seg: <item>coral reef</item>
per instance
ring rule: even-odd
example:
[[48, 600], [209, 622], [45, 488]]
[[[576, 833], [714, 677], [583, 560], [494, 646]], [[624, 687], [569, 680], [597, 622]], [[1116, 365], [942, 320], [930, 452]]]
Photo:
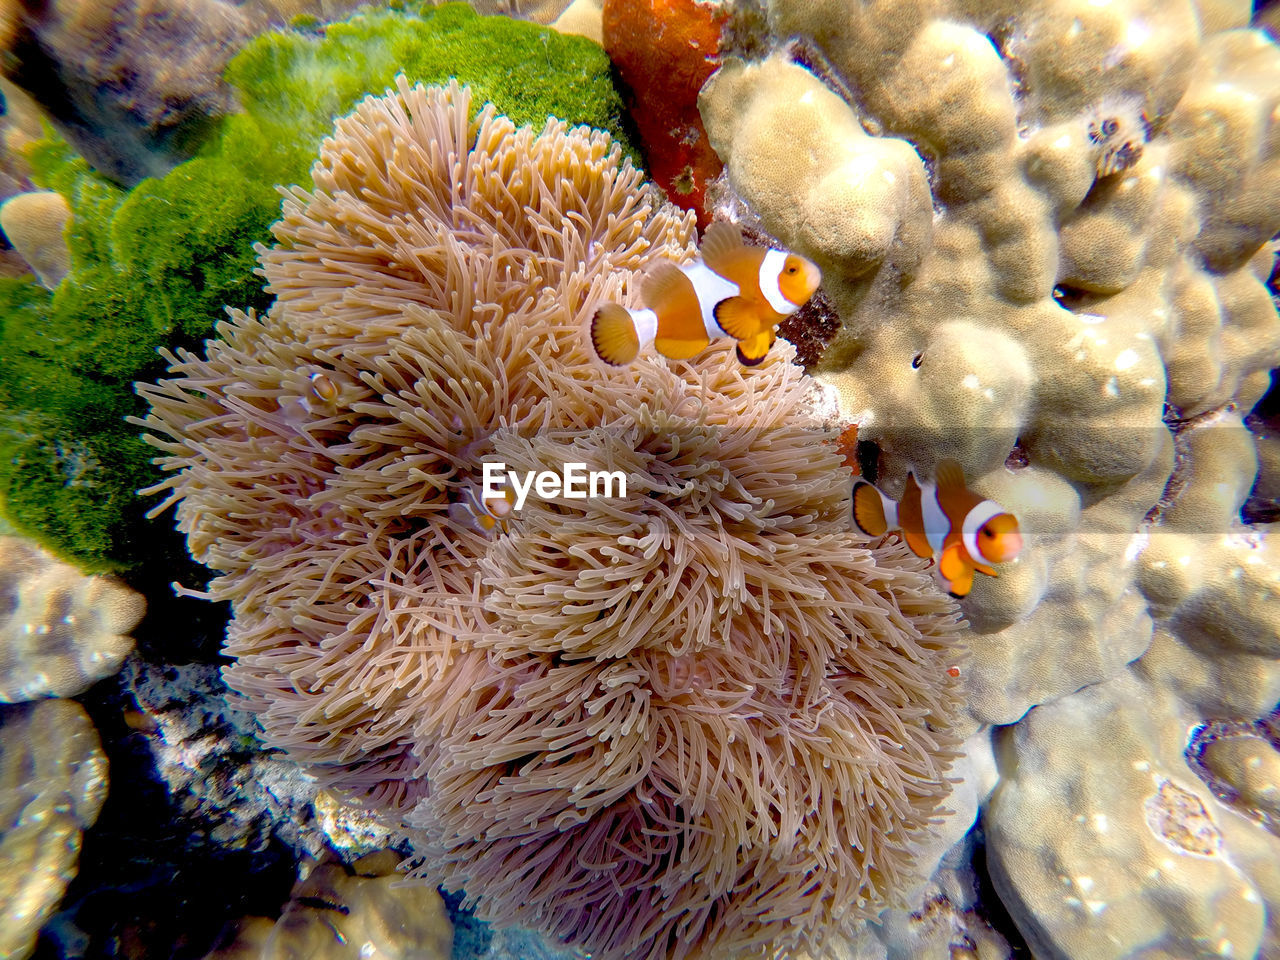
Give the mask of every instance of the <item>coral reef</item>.
[[[648, 359], [611, 371], [593, 361], [584, 326], [602, 300], [634, 301], [637, 270], [654, 257], [691, 257], [692, 218], [660, 205], [606, 134], [550, 121], [539, 134], [485, 108], [470, 120], [470, 98], [456, 86], [426, 91], [400, 80], [397, 93], [365, 100], [322, 147], [310, 191], [293, 187], [261, 263], [276, 305], [265, 315], [235, 311], [201, 358], [186, 350], [169, 356], [173, 378], [138, 388], [153, 408], [146, 425], [169, 477], [154, 489], [174, 505], [194, 556], [218, 571], [207, 595], [232, 601], [226, 680], [261, 721], [266, 739], [395, 824], [408, 822], [423, 875], [438, 870], [495, 922], [522, 922], [600, 957], [770, 956], [791, 944], [822, 945], [905, 895], [950, 789], [945, 773], [956, 753], [955, 610], [899, 542], [859, 546], [848, 525], [849, 484], [816, 388], [782, 350], [748, 371], [722, 347], [673, 366]], [[449, 508], [479, 484], [484, 464], [500, 460], [516, 471], [556, 469], [571, 461], [625, 475], [626, 496], [532, 498], [492, 539], [456, 521]]]
[[454, 935], [442, 898], [434, 889], [420, 885], [396, 884], [399, 857], [389, 850], [365, 855], [348, 867], [333, 860], [303, 864], [303, 873], [277, 921], [255, 918], [242, 921], [232, 940], [206, 956], [205, 960], [286, 960], [298, 957], [325, 960], [450, 960]]
[[644, 150], [649, 174], [666, 192], [668, 198], [679, 207], [695, 211], [702, 229], [710, 223], [710, 212], [706, 202], [706, 187], [721, 172], [721, 163], [708, 142], [697, 107], [697, 92], [718, 64], [721, 29], [729, 14], [718, 6], [698, 0], [610, 0], [604, 4], [602, 14], [603, 44], [629, 90], [632, 115]]
[[147, 177], [162, 177], [180, 162], [190, 159], [222, 118], [235, 108], [235, 95], [222, 76], [227, 63], [253, 36], [295, 17], [335, 19], [357, 6], [354, 0], [99, 0], [8, 0], [0, 11], [0, 63], [7, 102], [16, 87], [38, 104], [55, 127], [99, 173], [131, 188]]
[[462, 5], [408, 10], [372, 12], [328, 27], [322, 37], [289, 31], [256, 37], [230, 64], [227, 74], [244, 111], [226, 119], [200, 156], [126, 193], [96, 174], [60, 140], [43, 141], [31, 154], [34, 179], [64, 196], [72, 209], [70, 272], [53, 297], [33, 284], [0, 280], [0, 459], [0, 503], [9, 521], [44, 544], [94, 570], [119, 570], [145, 563], [182, 567], [181, 547], [157, 547], [157, 530], [145, 526], [134, 491], [156, 480], [145, 447], [122, 419], [143, 412], [130, 391], [133, 380], [153, 378], [159, 371], [156, 346], [194, 346], [212, 330], [226, 303], [264, 308], [268, 301], [253, 273], [253, 243], [269, 239], [268, 226], [280, 213], [275, 184], [301, 180], [334, 116], [348, 111], [359, 97], [388, 85], [396, 71], [430, 82], [461, 75], [484, 98], [521, 122], [543, 122], [549, 114], [620, 132], [621, 101], [611, 85], [608, 58], [590, 42], [503, 18], [480, 18]]
[[8, 3], [17, 27], [3, 47], [3, 75], [38, 101], [68, 140], [103, 174], [129, 187], [149, 176], [164, 176], [175, 164], [192, 156], [214, 123], [231, 106], [231, 94], [220, 78], [229, 58], [250, 36], [251, 20], [237, 5], [219, 0], [53, 0], [47, 3], [17, 2]]
[[123, 584], [104, 577], [87, 577], [21, 538], [6, 536], [0, 538], [0, 607], [5, 612], [0, 624], [0, 701], [10, 703], [52, 696], [65, 697], [78, 695], [99, 679], [116, 672], [134, 644], [127, 634], [141, 619], [146, 601]]
[[69, 272], [70, 252], [63, 233], [70, 216], [70, 209], [61, 194], [53, 191], [36, 191], [16, 194], [0, 205], [0, 228], [9, 242], [30, 266], [43, 286], [53, 290]]
[[[927, 0], [918, 4], [769, 1], [771, 56], [727, 62], [703, 88], [699, 105], [735, 201], [779, 240], [818, 261], [842, 326], [815, 368], [878, 456], [880, 479], [892, 492], [910, 468], [928, 473], [942, 457], [959, 458], [979, 489], [1019, 515], [1028, 546], [998, 579], [980, 583], [962, 605], [971, 628], [964, 680], [971, 725], [1015, 724], [998, 736], [1001, 779], [984, 814], [993, 876], [1020, 930], [1042, 957], [1269, 956], [1279, 948], [1275, 837], [1265, 829], [1266, 774], [1232, 789], [1252, 797], [1242, 819], [1186, 765], [1187, 732], [1209, 720], [1253, 723], [1280, 699], [1280, 570], [1268, 529], [1240, 521], [1251, 488], [1268, 495], [1269, 432], [1250, 433], [1241, 419], [1265, 394], [1280, 356], [1280, 320], [1269, 288], [1280, 209], [1275, 106], [1280, 102], [1280, 48], [1248, 24], [1246, 5], [1048, 0], [1025, 5]], [[1266, 766], [1259, 744], [1232, 744]], [[1225, 747], [1216, 763], [1240, 773]]]
[[93, 725], [79, 704], [64, 700], [47, 700], [3, 709], [0, 715], [0, 861], [8, 865], [0, 892], [0, 955], [18, 960], [31, 956], [37, 932], [53, 911], [75, 871], [80, 849], [82, 832], [96, 820], [106, 793], [106, 764]]

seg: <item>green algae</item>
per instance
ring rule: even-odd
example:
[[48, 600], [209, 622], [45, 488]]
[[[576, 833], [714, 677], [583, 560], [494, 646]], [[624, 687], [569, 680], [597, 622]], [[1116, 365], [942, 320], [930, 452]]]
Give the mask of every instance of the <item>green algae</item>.
[[66, 196], [73, 215], [67, 231], [72, 271], [52, 294], [29, 280], [0, 280], [0, 508], [14, 526], [89, 570], [124, 570], [168, 558], [163, 529], [147, 526], [136, 490], [160, 479], [148, 448], [124, 417], [146, 415], [131, 384], [164, 376], [158, 347], [199, 349], [227, 305], [264, 310], [270, 303], [255, 275], [255, 243], [268, 243], [281, 206], [275, 184], [304, 183], [320, 141], [364, 95], [383, 93], [402, 72], [410, 82], [443, 83], [454, 77], [472, 87], [475, 103], [491, 102], [518, 124], [542, 125], [549, 115], [611, 131], [632, 157], [622, 126], [622, 103], [612, 84], [608, 59], [596, 44], [508, 18], [479, 16], [465, 5], [396, 4], [314, 32], [280, 31], [257, 38], [230, 62], [226, 75], [244, 112], [226, 117], [195, 158], [126, 192], [98, 174], [53, 134], [32, 148], [33, 181]]

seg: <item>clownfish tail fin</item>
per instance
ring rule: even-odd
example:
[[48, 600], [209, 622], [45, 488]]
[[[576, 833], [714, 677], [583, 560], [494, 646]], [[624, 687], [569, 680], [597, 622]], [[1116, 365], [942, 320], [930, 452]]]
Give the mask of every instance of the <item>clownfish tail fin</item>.
[[616, 303], [609, 303], [599, 308], [591, 319], [590, 334], [593, 347], [600, 358], [608, 364], [619, 366], [632, 362], [639, 353], [639, 337], [635, 323], [627, 309]]
[[855, 524], [862, 533], [870, 537], [880, 537], [889, 531], [889, 519], [886, 515], [884, 498], [877, 488], [864, 480], [859, 480], [854, 484], [852, 511]]
[[712, 270], [723, 274], [744, 245], [741, 227], [737, 224], [724, 221], [716, 221], [709, 225], [704, 233], [699, 251], [704, 261]]
[[962, 467], [956, 460], [948, 458], [940, 461], [935, 475], [936, 485], [940, 488], [964, 489], [966, 485]]

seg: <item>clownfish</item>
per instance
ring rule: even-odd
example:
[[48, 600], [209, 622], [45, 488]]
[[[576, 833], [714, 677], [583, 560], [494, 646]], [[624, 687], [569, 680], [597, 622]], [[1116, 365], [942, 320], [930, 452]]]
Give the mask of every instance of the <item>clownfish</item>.
[[853, 519], [861, 533], [876, 538], [891, 530], [900, 530], [909, 548], [922, 559], [937, 556], [936, 572], [948, 592], [957, 599], [966, 596], [972, 589], [974, 570], [995, 577], [998, 572], [987, 564], [999, 564], [1013, 559], [1023, 546], [1017, 518], [993, 501], [982, 499], [967, 488], [960, 465], [951, 459], [940, 462], [935, 483], [919, 483], [909, 472], [901, 501], [894, 502], [866, 480], [856, 480], [853, 491]]
[[739, 225], [718, 221], [707, 228], [700, 250], [700, 258], [683, 267], [666, 260], [655, 265], [646, 276], [641, 291], [645, 309], [631, 310], [613, 302], [602, 306], [593, 316], [589, 332], [597, 355], [612, 366], [631, 363], [651, 341], [659, 353], [672, 360], [694, 357], [717, 338], [728, 336], [737, 340], [737, 356], [745, 366], [761, 363], [776, 338], [776, 326], [806, 303], [822, 281], [819, 268], [806, 258], [786, 251], [745, 245]]
[[516, 498], [515, 492], [508, 483], [497, 497], [481, 497], [472, 486], [464, 488], [461, 499], [450, 503], [448, 510], [449, 517], [459, 524], [486, 535], [498, 530], [506, 530], [507, 522], [513, 511]]

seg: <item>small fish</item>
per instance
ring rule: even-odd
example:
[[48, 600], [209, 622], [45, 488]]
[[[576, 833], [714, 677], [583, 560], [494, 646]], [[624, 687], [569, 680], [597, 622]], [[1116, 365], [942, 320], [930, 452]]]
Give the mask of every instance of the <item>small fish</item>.
[[451, 519], [468, 528], [487, 535], [497, 530], [505, 530], [507, 521], [513, 510], [516, 498], [515, 492], [509, 484], [504, 486], [501, 494], [495, 497], [481, 497], [473, 486], [468, 486], [463, 489], [461, 499], [453, 502], [449, 506], [448, 513]]
[[1086, 115], [1086, 130], [1091, 148], [1094, 154], [1097, 177], [1104, 178], [1126, 170], [1138, 162], [1151, 135], [1151, 122], [1140, 102], [1118, 99], [1106, 99]]
[[900, 530], [909, 548], [922, 559], [937, 556], [936, 572], [948, 592], [957, 599], [966, 596], [972, 589], [974, 570], [995, 577], [998, 572], [989, 565], [1011, 561], [1023, 546], [1017, 518], [993, 501], [981, 499], [967, 488], [961, 467], [954, 460], [944, 460], [939, 465], [936, 484], [919, 482], [909, 473], [902, 500], [895, 502], [865, 480], [856, 480], [853, 492], [853, 514], [856, 525], [867, 536], [878, 537], [891, 530]]
[[716, 221], [705, 232], [699, 259], [683, 267], [666, 260], [650, 269], [641, 290], [646, 309], [630, 310], [615, 303], [603, 305], [591, 320], [591, 341], [599, 357], [611, 365], [624, 365], [634, 360], [644, 346], [652, 342], [659, 353], [673, 360], [694, 357], [716, 339], [727, 336], [737, 339], [737, 355], [745, 366], [761, 363], [776, 338], [776, 326], [806, 303], [821, 282], [819, 267], [801, 256], [781, 250], [746, 246], [739, 225]]

